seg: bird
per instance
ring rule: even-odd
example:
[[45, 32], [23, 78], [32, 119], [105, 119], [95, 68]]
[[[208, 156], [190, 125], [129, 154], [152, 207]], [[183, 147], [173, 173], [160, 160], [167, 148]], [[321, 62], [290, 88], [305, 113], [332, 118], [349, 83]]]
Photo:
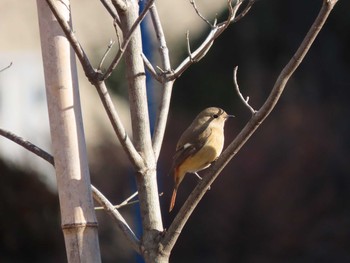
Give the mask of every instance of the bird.
[[197, 172], [209, 167], [219, 156], [223, 150], [224, 142], [224, 126], [227, 119], [234, 116], [226, 113], [223, 109], [216, 107], [209, 107], [200, 112], [187, 129], [183, 133], [177, 142], [176, 149], [173, 159], [172, 168], [174, 180], [174, 188], [172, 194], [169, 210], [170, 213], [173, 210], [175, 203], [178, 187], [184, 178], [186, 173], [194, 173], [200, 178]]

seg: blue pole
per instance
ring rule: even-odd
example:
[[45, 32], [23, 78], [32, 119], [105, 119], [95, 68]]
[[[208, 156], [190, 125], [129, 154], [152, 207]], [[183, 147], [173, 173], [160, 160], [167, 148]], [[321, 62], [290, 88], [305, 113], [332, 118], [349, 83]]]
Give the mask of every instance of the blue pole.
[[[146, 70], [146, 86], [148, 106], [149, 113], [149, 117], [151, 133], [153, 136], [156, 115], [155, 108], [154, 97], [153, 80], [151, 75]], [[152, 42], [147, 23], [147, 19], [141, 22], [141, 32], [143, 51], [144, 54], [151, 62], [153, 58], [153, 49]], [[135, 207], [134, 214], [135, 212], [135, 220], [136, 232], [137, 236], [142, 236], [142, 222], [139, 207]], [[144, 263], [143, 258], [138, 254], [136, 254], [136, 263]], [[146, 1], [140, 1], [140, 13], [143, 9]], [[134, 190], [136, 191], [135, 181], [133, 180], [134, 184], [133, 185]]]

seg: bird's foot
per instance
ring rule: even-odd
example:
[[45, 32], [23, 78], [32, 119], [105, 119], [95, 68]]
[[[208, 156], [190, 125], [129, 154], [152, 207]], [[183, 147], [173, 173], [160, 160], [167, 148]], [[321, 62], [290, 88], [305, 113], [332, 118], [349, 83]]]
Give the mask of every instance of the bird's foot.
[[200, 175], [196, 172], [193, 173], [199, 178], [197, 179], [202, 180], [202, 178], [203, 177], [199, 176]]
[[[199, 174], [196, 172], [193, 173], [199, 178], [197, 179], [201, 180], [204, 179], [200, 176], [199, 175]], [[209, 186], [208, 189], [209, 190], [212, 188]]]

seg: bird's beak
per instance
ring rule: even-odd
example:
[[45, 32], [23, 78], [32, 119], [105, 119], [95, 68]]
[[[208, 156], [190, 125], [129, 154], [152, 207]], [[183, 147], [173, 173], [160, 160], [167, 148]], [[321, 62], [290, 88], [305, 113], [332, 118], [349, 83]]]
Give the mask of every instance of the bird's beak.
[[226, 118], [232, 118], [236, 116], [233, 115], [227, 115]]

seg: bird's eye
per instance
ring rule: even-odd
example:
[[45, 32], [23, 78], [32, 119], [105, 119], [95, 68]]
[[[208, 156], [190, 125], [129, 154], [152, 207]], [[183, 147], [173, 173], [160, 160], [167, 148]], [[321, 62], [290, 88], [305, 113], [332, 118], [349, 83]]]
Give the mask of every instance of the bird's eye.
[[219, 117], [216, 113], [215, 115], [214, 113], [213, 118], [218, 118]]

